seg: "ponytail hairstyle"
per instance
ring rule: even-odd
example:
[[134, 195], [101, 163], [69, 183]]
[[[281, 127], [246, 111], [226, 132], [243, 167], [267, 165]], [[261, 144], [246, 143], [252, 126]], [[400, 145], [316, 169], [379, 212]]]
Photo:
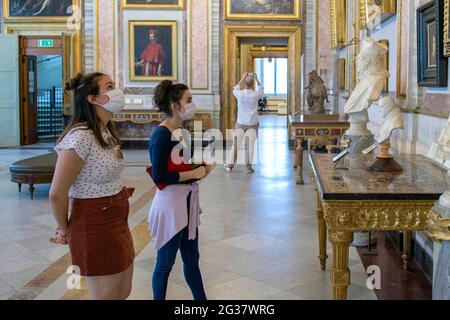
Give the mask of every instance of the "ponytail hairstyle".
[[97, 141], [104, 148], [111, 147], [114, 145], [120, 145], [120, 140], [117, 132], [112, 122], [109, 122], [106, 127], [112, 137], [112, 141], [105, 141], [102, 134], [104, 127], [99, 117], [95, 111], [95, 106], [88, 101], [88, 96], [92, 95], [95, 96], [99, 95], [100, 91], [99, 81], [105, 74], [97, 72], [83, 75], [81, 73], [65, 84], [65, 92], [73, 91], [73, 113], [70, 124], [64, 131], [58, 140], [58, 144], [72, 129], [79, 127], [87, 127], [88, 130], [92, 130]]
[[173, 112], [171, 106], [174, 103], [179, 103], [185, 91], [189, 90], [189, 87], [184, 84], [179, 83], [175, 84], [169, 80], [164, 80], [156, 87], [155, 92], [153, 99], [153, 103], [155, 107], [157, 107], [158, 111], [164, 113], [169, 116], [173, 116]]

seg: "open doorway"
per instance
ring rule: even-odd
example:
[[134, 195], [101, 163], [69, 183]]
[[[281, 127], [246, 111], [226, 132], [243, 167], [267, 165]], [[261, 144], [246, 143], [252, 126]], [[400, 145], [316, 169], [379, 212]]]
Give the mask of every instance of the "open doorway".
[[58, 37], [48, 37], [22, 36], [20, 40], [21, 70], [21, 105], [20, 109], [21, 123], [21, 145], [30, 145], [40, 143], [51, 143], [55, 141], [62, 132], [64, 128], [64, 115], [63, 113], [65, 96], [63, 90], [64, 76], [67, 72], [64, 67], [64, 36]]

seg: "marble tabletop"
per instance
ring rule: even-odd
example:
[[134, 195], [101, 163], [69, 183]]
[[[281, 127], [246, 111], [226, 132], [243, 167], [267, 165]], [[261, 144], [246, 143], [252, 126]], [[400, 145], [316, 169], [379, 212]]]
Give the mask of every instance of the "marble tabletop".
[[310, 162], [316, 178], [323, 200], [437, 200], [450, 186], [450, 178], [445, 167], [436, 162], [421, 155], [396, 155], [395, 159], [402, 167], [404, 171], [398, 174], [369, 172], [364, 169], [375, 160], [375, 155], [347, 155], [339, 164], [349, 170], [335, 169], [332, 159], [335, 155], [317, 153], [313, 151], [310, 155]]
[[294, 125], [297, 124], [301, 124], [310, 123], [315, 125], [320, 124], [340, 124], [344, 125], [349, 123], [346, 117], [338, 114], [330, 113], [332, 112], [327, 112], [323, 114], [315, 114], [309, 113], [297, 112], [297, 113], [290, 115], [289, 118], [290, 123]]

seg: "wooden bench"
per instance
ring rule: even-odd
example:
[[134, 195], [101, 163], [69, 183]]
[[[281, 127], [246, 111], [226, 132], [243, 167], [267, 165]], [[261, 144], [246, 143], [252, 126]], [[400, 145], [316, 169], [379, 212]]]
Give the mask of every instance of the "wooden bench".
[[36, 184], [50, 184], [52, 181], [57, 159], [57, 153], [53, 152], [48, 154], [43, 155], [23, 160], [13, 163], [9, 168], [11, 175], [11, 181], [18, 184], [19, 192], [21, 191], [22, 184], [29, 184], [29, 189], [32, 201]]

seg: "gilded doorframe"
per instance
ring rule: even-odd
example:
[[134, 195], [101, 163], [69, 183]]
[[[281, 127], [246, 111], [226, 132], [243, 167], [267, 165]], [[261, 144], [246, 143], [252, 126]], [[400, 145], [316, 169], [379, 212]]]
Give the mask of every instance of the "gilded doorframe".
[[234, 128], [237, 111], [236, 101], [232, 95], [232, 89], [238, 81], [239, 66], [238, 62], [239, 56], [239, 39], [244, 38], [288, 38], [288, 58], [289, 74], [288, 85], [289, 89], [288, 100], [288, 115], [300, 110], [301, 106], [301, 99], [300, 94], [301, 90], [301, 65], [300, 61], [301, 51], [301, 26], [267, 25], [251, 25], [245, 24], [235, 25], [224, 25], [224, 57], [222, 81], [222, 86], [223, 106], [221, 114], [221, 129], [224, 130]]

